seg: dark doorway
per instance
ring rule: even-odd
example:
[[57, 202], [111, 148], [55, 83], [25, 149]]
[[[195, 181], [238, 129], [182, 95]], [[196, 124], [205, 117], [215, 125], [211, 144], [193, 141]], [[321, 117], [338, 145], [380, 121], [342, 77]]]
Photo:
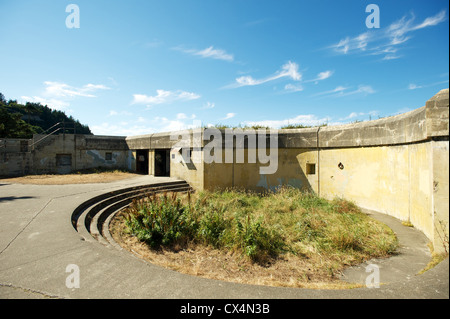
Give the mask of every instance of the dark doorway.
[[170, 150], [164, 149], [158, 149], [160, 150], [155, 150], [155, 176], [161, 176], [170, 177]]
[[148, 157], [149, 151], [147, 150], [137, 150], [136, 155], [136, 172], [140, 174], [143, 174], [148, 175], [149, 173], [149, 164]]

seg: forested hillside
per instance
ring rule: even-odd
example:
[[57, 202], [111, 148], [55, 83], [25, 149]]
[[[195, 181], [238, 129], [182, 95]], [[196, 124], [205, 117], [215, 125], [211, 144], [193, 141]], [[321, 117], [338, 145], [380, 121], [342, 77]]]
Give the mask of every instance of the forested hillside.
[[[45, 105], [38, 103], [25, 102], [25, 105], [19, 103], [15, 100], [6, 100], [3, 94], [0, 92], [0, 138], [32, 138], [33, 134], [37, 134], [45, 132], [54, 125], [60, 122], [64, 122], [65, 132], [68, 133], [87, 134], [92, 134], [88, 126], [82, 124], [71, 116], [67, 116], [64, 112], [58, 110], [54, 110]], [[64, 133], [61, 129], [57, 134]]]

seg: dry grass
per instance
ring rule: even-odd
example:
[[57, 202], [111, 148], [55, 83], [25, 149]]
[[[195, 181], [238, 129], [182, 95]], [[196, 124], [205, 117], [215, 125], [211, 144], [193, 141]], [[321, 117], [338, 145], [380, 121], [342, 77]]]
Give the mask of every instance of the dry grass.
[[155, 264], [187, 274], [213, 279], [249, 284], [275, 286], [308, 288], [335, 289], [353, 288], [362, 286], [341, 282], [338, 277], [347, 266], [358, 264], [368, 259], [388, 257], [397, 247], [397, 240], [393, 232], [385, 225], [364, 214], [352, 203], [338, 199], [333, 201], [327, 201], [311, 195], [303, 195], [296, 190], [286, 189], [275, 194], [261, 197], [256, 194], [227, 191], [220, 193], [200, 193], [189, 199], [183, 198], [184, 202], [200, 203], [207, 211], [213, 207], [224, 208], [223, 218], [236, 221], [242, 217], [262, 221], [261, 227], [269, 231], [276, 231], [288, 248], [271, 258], [255, 261], [247, 257], [240, 248], [235, 246], [230, 235], [224, 235], [222, 245], [212, 245], [194, 238], [155, 249], [151, 248], [149, 244], [139, 240], [132, 232], [126, 222], [130, 212], [122, 212], [115, 217], [110, 229], [114, 239], [124, 248]]
[[[140, 241], [135, 237], [126, 233], [123, 217], [118, 215], [113, 220], [110, 226], [111, 233], [115, 241], [123, 248], [143, 259], [153, 264], [182, 273], [199, 277], [243, 284], [316, 289], [347, 289], [363, 287], [361, 285], [348, 283], [340, 281], [334, 276], [321, 270], [326, 260], [321, 260], [319, 255], [315, 260], [299, 258], [291, 254], [286, 254], [263, 265], [253, 262], [241, 254], [234, 251], [219, 250], [211, 247], [192, 243], [182, 246], [177, 246], [168, 248], [164, 247], [158, 250], [152, 249], [145, 243]], [[317, 267], [317, 263], [322, 265]]]
[[432, 254], [432, 258], [425, 268], [418, 272], [417, 275], [420, 275], [433, 268], [436, 267], [436, 266], [447, 258], [448, 258], [448, 253], [438, 253], [434, 251], [434, 247], [432, 243], [430, 242], [429, 241], [428, 246]]
[[127, 179], [135, 177], [140, 175], [132, 173], [120, 171], [107, 171], [103, 172], [81, 172], [73, 174], [57, 175], [32, 175], [20, 177], [0, 179], [0, 181], [9, 183], [18, 184], [47, 185], [56, 185], [77, 184], [100, 183], [105, 183]]

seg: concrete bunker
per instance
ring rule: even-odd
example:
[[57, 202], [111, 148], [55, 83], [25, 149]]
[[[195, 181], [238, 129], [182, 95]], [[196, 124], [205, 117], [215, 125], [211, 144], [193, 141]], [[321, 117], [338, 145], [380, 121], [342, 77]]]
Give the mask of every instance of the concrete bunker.
[[[437, 251], [448, 251], [449, 221], [449, 90], [445, 88], [426, 102], [425, 106], [403, 114], [371, 121], [336, 126], [278, 130], [276, 140], [278, 170], [271, 174], [261, 172], [261, 168], [267, 167], [267, 162], [248, 159], [254, 148], [248, 148], [248, 135], [245, 131], [238, 134], [240, 141], [229, 145], [233, 150], [232, 162], [226, 160], [226, 134], [224, 130], [216, 131], [216, 136], [207, 136], [204, 129], [200, 129], [126, 137], [88, 136], [67, 134], [46, 137], [41, 143], [42, 137], [38, 136], [29, 141], [16, 139], [0, 140], [0, 176], [54, 173], [101, 167], [116, 169], [120, 168], [156, 176], [168, 176], [187, 181], [196, 190], [224, 189], [234, 187], [257, 191], [273, 190], [282, 185], [307, 189], [327, 199], [341, 197], [352, 201], [360, 207], [391, 215], [403, 221], [408, 221], [428, 237]], [[200, 135], [200, 143], [178, 144], [181, 139], [195, 141]], [[270, 151], [267, 147], [271, 142], [271, 135], [262, 148], [258, 140], [257, 148]], [[217, 143], [213, 153], [208, 146], [217, 138]], [[238, 153], [247, 161], [240, 163]], [[212, 156], [218, 160], [209, 161]]]

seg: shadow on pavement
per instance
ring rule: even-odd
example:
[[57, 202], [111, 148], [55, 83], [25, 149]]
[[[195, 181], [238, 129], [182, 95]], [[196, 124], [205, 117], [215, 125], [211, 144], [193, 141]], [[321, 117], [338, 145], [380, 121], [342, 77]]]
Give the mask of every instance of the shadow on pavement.
[[0, 197], [0, 203], [2, 202], [18, 200], [23, 199], [31, 199], [36, 197], [32, 196], [22, 196], [18, 197], [14, 196], [10, 196], [6, 197]]

